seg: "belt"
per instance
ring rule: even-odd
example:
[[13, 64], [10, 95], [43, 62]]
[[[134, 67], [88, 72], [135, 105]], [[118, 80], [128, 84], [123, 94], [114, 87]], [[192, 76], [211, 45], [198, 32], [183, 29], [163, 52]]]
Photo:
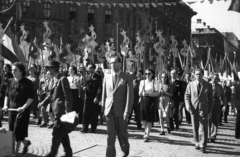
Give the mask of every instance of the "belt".
[[214, 99], [220, 99], [220, 97], [214, 97]]

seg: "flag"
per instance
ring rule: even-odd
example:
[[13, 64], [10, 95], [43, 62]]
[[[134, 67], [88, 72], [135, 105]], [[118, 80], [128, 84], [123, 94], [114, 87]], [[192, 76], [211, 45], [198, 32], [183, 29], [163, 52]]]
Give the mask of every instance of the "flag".
[[26, 59], [20, 48], [15, 39], [13, 36], [13, 35], [10, 28], [7, 28], [7, 29], [2, 39], [3, 39], [2, 54], [2, 56], [12, 62], [12, 63], [15, 62], [19, 61], [23, 63], [26, 63]]
[[231, 72], [231, 71], [229, 63], [227, 59], [227, 54], [225, 54], [225, 56], [222, 62], [221, 72], [224, 78], [226, 78], [230, 75], [232, 74], [230, 74]]
[[229, 7], [228, 11], [234, 11], [240, 13], [240, 0], [232, 0], [232, 1]]
[[35, 41], [34, 41], [30, 44], [29, 51], [29, 55], [28, 53], [29, 56], [27, 57], [30, 57], [34, 59], [38, 59], [40, 55], [39, 51], [35, 44]]
[[191, 58], [190, 48], [191, 50], [190, 45], [187, 52], [186, 62], [184, 71], [186, 72], [184, 73], [189, 73], [190, 72]]
[[192, 67], [195, 68], [195, 67], [199, 68], [204, 69], [203, 63], [202, 62], [202, 58], [200, 53], [201, 53], [197, 47], [193, 39], [192, 41], [191, 39], [190, 48], [191, 46], [190, 51], [192, 62]]
[[220, 67], [219, 66], [216, 61], [215, 59], [214, 61], [212, 54], [211, 56], [211, 61], [212, 71], [215, 72], [220, 73], [221, 71]]

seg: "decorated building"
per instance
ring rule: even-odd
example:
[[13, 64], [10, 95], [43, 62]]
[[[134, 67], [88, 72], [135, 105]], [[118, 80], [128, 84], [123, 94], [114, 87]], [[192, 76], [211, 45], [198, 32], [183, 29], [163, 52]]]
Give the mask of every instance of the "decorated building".
[[[76, 35], [85, 32], [90, 35], [89, 28], [92, 25], [97, 36], [96, 41], [99, 45], [108, 41], [111, 37], [113, 38], [116, 51], [120, 52], [120, 46], [123, 42], [124, 36], [120, 34], [124, 29], [130, 42], [128, 47], [133, 51], [136, 44], [136, 34], [139, 31], [141, 39], [146, 43], [144, 62], [141, 63], [143, 68], [151, 66], [155, 68], [156, 61], [151, 58], [157, 58], [157, 55], [152, 47], [154, 43], [158, 41], [156, 32], [160, 30], [165, 41], [166, 50], [169, 49], [169, 45], [171, 44], [170, 38], [173, 34], [178, 44], [175, 45], [179, 50], [185, 46], [181, 43], [184, 39], [189, 44], [191, 33], [191, 17], [196, 14], [189, 6], [180, 0], [163, 1], [155, 0], [23, 0], [17, 2], [10, 10], [0, 14], [0, 21], [5, 27], [10, 17], [14, 16], [14, 22], [10, 25], [15, 32], [13, 33], [19, 37], [22, 35], [20, 29], [20, 25], [24, 24], [26, 32], [28, 33], [27, 42], [31, 42], [36, 37], [40, 38], [45, 32], [43, 21], [47, 21], [52, 33], [52, 41], [57, 44], [60, 44], [60, 37], [62, 37], [64, 43], [73, 43], [76, 39]], [[9, 0], [0, 1], [0, 8], [3, 10], [11, 7]], [[152, 39], [156, 37], [156, 41]], [[178, 60], [176, 64], [180, 64]]]
[[204, 66], [208, 60], [208, 52], [210, 47], [210, 52], [212, 56], [216, 61], [218, 63], [220, 63], [224, 58], [227, 53], [230, 62], [233, 63], [235, 60], [239, 65], [240, 57], [239, 42], [234, 34], [230, 32], [226, 33], [227, 32], [223, 33], [219, 32], [217, 29], [209, 27], [203, 28], [197, 28], [195, 32], [194, 30], [192, 33], [192, 38], [195, 42], [199, 49], [202, 57], [203, 62]]

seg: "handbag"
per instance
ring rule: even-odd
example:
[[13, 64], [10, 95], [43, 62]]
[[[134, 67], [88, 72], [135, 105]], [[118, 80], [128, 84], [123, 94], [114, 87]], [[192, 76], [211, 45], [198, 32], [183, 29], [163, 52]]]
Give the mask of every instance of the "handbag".
[[79, 123], [79, 118], [76, 112], [74, 111], [72, 112], [70, 112], [63, 115], [62, 116], [60, 119], [62, 123], [63, 122], [65, 126], [65, 129], [66, 127], [68, 133], [72, 132], [76, 127]]

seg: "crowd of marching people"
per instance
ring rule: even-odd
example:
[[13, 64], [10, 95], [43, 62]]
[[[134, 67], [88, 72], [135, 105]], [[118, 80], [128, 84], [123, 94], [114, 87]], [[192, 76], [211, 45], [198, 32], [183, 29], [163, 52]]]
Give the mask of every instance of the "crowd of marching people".
[[[133, 112], [137, 129], [143, 130], [143, 138], [144, 142], [148, 142], [154, 122], [158, 122], [160, 126], [159, 135], [163, 136], [179, 129], [183, 120], [183, 113], [185, 111], [186, 123], [192, 124], [195, 144], [195, 148], [200, 150], [204, 153], [208, 142], [216, 142], [218, 126], [228, 122], [228, 115], [236, 116], [236, 128], [235, 138], [240, 138], [240, 86], [239, 81], [224, 80], [220, 80], [218, 73], [213, 73], [208, 78], [204, 78], [202, 69], [196, 69], [191, 73], [180, 72], [176, 70], [172, 70], [157, 74], [153, 69], [149, 68], [144, 71], [140, 69], [136, 71], [125, 73], [120, 70], [121, 66], [121, 60], [114, 56], [110, 64], [112, 69], [105, 73], [102, 68], [90, 63], [83, 67], [69, 66], [68, 69], [61, 69], [59, 62], [54, 61], [50, 61], [49, 65], [42, 68], [34, 64], [26, 70], [24, 65], [18, 62], [11, 65], [5, 64], [3, 68], [3, 74], [1, 78], [0, 101], [0, 129], [2, 125], [3, 114], [8, 114], [9, 122], [9, 130], [14, 131], [16, 143], [15, 156], [17, 156], [21, 142], [24, 145], [22, 154], [26, 154], [31, 143], [26, 137], [28, 137], [28, 127], [30, 118], [34, 119], [39, 128], [53, 128], [53, 137], [51, 150], [47, 157], [52, 157], [56, 155], [60, 143], [62, 143], [67, 157], [72, 157], [72, 152], [68, 135], [60, 121], [60, 117], [66, 112], [74, 111], [78, 114], [79, 122], [82, 126], [81, 133], [93, 133], [97, 132], [98, 123], [107, 123], [108, 135], [108, 144], [106, 156], [112, 157], [116, 155], [114, 144], [116, 134], [109, 130], [116, 129], [119, 137], [120, 143], [125, 143], [121, 147], [126, 157], [129, 153], [129, 145], [126, 130], [120, 128], [125, 128], [123, 122], [130, 123], [133, 118]], [[10, 111], [10, 109], [16, 109], [16, 111]], [[118, 117], [123, 116], [123, 120]]]

